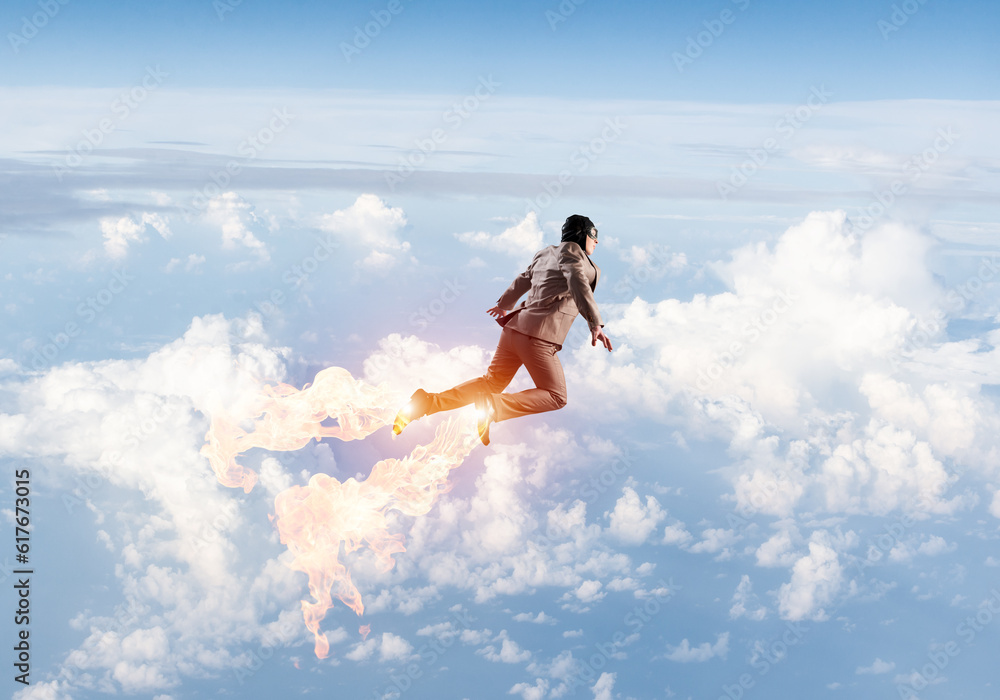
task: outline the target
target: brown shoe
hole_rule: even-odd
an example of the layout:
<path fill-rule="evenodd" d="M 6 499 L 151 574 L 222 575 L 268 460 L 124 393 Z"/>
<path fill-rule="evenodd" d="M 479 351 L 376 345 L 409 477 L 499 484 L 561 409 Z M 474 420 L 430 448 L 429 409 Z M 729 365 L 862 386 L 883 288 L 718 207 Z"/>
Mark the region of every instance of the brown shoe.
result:
<path fill-rule="evenodd" d="M 430 398 L 429 394 L 422 389 L 417 389 L 411 397 L 409 402 L 399 411 L 395 417 L 393 428 L 394 435 L 399 435 L 402 431 L 409 423 L 426 415 L 429 407 Z"/>

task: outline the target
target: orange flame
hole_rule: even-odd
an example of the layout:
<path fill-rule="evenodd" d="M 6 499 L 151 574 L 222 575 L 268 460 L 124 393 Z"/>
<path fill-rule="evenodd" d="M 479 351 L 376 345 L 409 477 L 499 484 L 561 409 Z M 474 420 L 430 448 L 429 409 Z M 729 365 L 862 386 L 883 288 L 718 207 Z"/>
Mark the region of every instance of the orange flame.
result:
<path fill-rule="evenodd" d="M 366 640 L 368 635 L 370 634 L 371 628 L 371 624 L 369 624 L 359 626 L 359 633 L 363 639 L 361 640 Z"/>
<path fill-rule="evenodd" d="M 331 367 L 318 372 L 313 383 L 300 390 L 286 384 L 262 385 L 251 403 L 250 414 L 254 419 L 252 433 L 240 428 L 240 421 L 228 415 L 214 415 L 201 454 L 207 457 L 220 483 L 228 487 L 241 487 L 248 494 L 257 481 L 257 474 L 235 461 L 238 455 L 254 447 L 277 451 L 287 451 L 301 449 L 312 439 L 320 440 L 329 437 L 347 441 L 365 437 L 381 427 L 392 422 L 400 400 L 400 394 L 381 385 L 374 387 L 361 380 L 355 380 L 346 369 Z M 329 418 L 336 418 L 337 426 L 324 426 L 320 423 Z"/>
<path fill-rule="evenodd" d="M 369 477 L 360 483 L 351 477 L 342 483 L 324 473 L 312 476 L 307 486 L 288 488 L 275 498 L 276 524 L 282 541 L 295 556 L 289 566 L 308 575 L 309 589 L 314 601 L 301 601 L 306 626 L 314 635 L 316 657 L 326 658 L 330 645 L 318 626 L 332 604 L 332 593 L 360 616 L 364 610 L 363 602 L 346 566 L 340 560 L 340 547 L 349 555 L 364 546 L 373 553 L 383 572 L 391 570 L 395 563 L 391 555 L 405 551 L 402 535 L 389 533 L 387 514 L 395 510 L 405 515 L 416 516 L 428 513 L 439 494 L 449 489 L 447 480 L 450 470 L 458 467 L 479 442 L 474 422 L 452 418 L 437 428 L 434 440 L 429 445 L 416 447 L 407 458 L 382 460 L 373 467 Z"/>
<path fill-rule="evenodd" d="M 428 513 L 439 494 L 449 490 L 448 476 L 479 443 L 475 420 L 451 418 L 438 427 L 430 445 L 416 447 L 407 458 L 383 460 L 375 464 L 368 479 L 360 482 L 351 477 L 342 483 L 326 474 L 313 475 L 306 486 L 291 487 L 275 496 L 275 522 L 282 542 L 294 556 L 290 568 L 306 573 L 312 601 L 300 601 L 306 626 L 314 635 L 316 657 L 326 658 L 330 644 L 319 626 L 336 597 L 360 616 L 365 608 L 360 594 L 339 554 L 342 545 L 346 556 L 365 546 L 372 552 L 384 573 L 394 568 L 393 555 L 405 551 L 403 534 L 389 532 L 387 515 L 393 510 L 412 517 Z M 201 453 L 208 458 L 220 484 L 250 491 L 257 481 L 256 473 L 235 461 L 238 455 L 254 447 L 282 451 L 299 450 L 313 439 L 336 438 L 347 441 L 362 438 L 392 422 L 403 396 L 383 385 L 375 387 L 353 378 L 347 370 L 333 366 L 318 373 L 313 384 L 299 390 L 289 385 L 261 386 L 248 411 L 254 427 L 250 433 L 240 427 L 240 420 L 228 415 L 214 415 Z M 327 418 L 336 418 L 337 426 L 322 426 Z M 366 638 L 371 626 L 363 625 L 358 631 Z"/>

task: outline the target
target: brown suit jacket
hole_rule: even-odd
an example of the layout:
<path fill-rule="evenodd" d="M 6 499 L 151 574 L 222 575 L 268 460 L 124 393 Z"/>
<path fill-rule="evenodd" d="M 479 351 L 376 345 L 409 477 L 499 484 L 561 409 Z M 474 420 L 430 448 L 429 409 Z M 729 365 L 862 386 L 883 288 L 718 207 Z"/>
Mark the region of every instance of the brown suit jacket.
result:
<path fill-rule="evenodd" d="M 501 320 L 502 325 L 561 346 L 578 314 L 583 316 L 591 329 L 603 326 L 593 294 L 600 276 L 600 269 L 575 241 L 545 247 L 537 253 L 528 268 L 518 276 L 498 300 L 497 307 L 511 312 Z M 514 304 L 527 291 L 529 296 L 514 310 Z"/>

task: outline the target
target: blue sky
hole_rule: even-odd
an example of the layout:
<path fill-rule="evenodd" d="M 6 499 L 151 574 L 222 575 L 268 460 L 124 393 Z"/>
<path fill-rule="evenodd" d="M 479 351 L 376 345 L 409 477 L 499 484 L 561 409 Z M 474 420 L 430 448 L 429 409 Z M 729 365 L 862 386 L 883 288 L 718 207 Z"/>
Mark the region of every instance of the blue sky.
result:
<path fill-rule="evenodd" d="M 883 4 L 860 0 L 832 3 L 760 2 L 639 2 L 623 5 L 605 2 L 513 2 L 496 5 L 400 0 L 398 10 L 359 55 L 346 62 L 341 44 L 354 42 L 355 30 L 388 8 L 388 3 L 225 3 L 219 2 L 65 3 L 30 43 L 8 51 L 3 84 L 101 86 L 130 82 L 133 63 L 163 63 L 184 86 L 370 89 L 419 93 L 460 91 L 469 72 L 499 72 L 518 95 L 763 102 L 796 99 L 801 88 L 817 81 L 844 83 L 841 99 L 931 98 L 990 99 L 996 92 L 997 59 L 989 50 L 998 11 L 990 2 Z M 678 73 L 673 56 L 729 9 L 732 15 L 694 63 Z M 21 29 L 22 19 L 40 10 L 36 2 L 11 2 L 4 9 L 4 28 Z"/>
<path fill-rule="evenodd" d="M 105 3 L 6 3 L 0 85 L 0 457 L 6 469 L 0 511 L 14 534 L 18 470 L 31 472 L 31 686 L 4 679 L 17 698 L 272 696 L 289 693 L 384 698 L 982 698 L 995 696 L 1000 499 L 997 344 L 1000 339 L 996 4 L 923 2 L 503 3 Z M 424 515 L 388 511 L 388 529 L 407 543 L 387 573 L 368 550 L 343 554 L 366 607 L 361 619 L 337 601 L 321 623 L 331 654 L 319 660 L 299 608 L 310 593 L 273 521 L 279 494 L 302 493 L 316 475 L 363 482 L 380 460 L 403 459 L 433 439 L 445 416 L 420 421 L 394 440 L 384 419 L 418 386 L 437 391 L 484 372 L 499 332 L 485 312 L 540 247 L 557 242 L 562 221 L 573 212 L 590 216 L 600 229 L 598 302 L 616 351 L 601 353 L 574 331 L 560 353 L 570 393 L 566 409 L 494 425 L 492 445 L 470 450 Z M 249 449 L 237 462 L 260 477 L 250 491 L 226 486 L 201 450 L 214 418 L 250 429 L 267 385 L 304 386 L 332 366 L 381 392 L 365 439 L 314 441 L 299 449 Z M 13 551 L 1 556 L 6 604 L 16 605 Z"/>

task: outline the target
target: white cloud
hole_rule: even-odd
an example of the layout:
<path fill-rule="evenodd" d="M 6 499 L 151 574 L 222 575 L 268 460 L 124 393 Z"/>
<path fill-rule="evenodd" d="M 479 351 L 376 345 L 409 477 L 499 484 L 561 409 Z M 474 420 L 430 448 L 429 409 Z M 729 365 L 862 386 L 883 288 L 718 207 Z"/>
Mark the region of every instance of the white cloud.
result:
<path fill-rule="evenodd" d="M 709 528 L 702 532 L 702 540 L 690 546 L 688 550 L 694 553 L 716 553 L 722 551 L 728 551 L 727 548 L 742 538 L 731 529 L 717 528 Z"/>
<path fill-rule="evenodd" d="M 408 641 L 401 637 L 388 632 L 382 634 L 379 650 L 380 661 L 401 661 L 410 658 L 413 654 L 413 647 Z"/>
<path fill-rule="evenodd" d="M 235 249 L 238 245 L 250 249 L 261 263 L 270 260 L 270 254 L 265 244 L 259 240 L 251 229 L 255 227 L 260 228 L 264 225 L 264 220 L 256 214 L 255 207 L 235 192 L 224 192 L 208 201 L 205 213 L 206 218 L 221 228 L 223 249 Z"/>
<path fill-rule="evenodd" d="M 533 686 L 523 682 L 516 684 L 507 692 L 511 695 L 520 694 L 524 700 L 543 700 L 548 692 L 549 684 L 547 680 L 542 678 L 538 678 Z"/>
<path fill-rule="evenodd" d="M 371 658 L 379 647 L 379 640 L 372 638 L 356 644 L 349 652 L 344 655 L 346 659 L 359 662 Z"/>
<path fill-rule="evenodd" d="M 151 227 L 165 239 L 170 237 L 169 219 L 160 214 L 146 212 L 142 214 L 137 220 L 130 216 L 125 216 L 117 218 L 109 217 L 100 219 L 100 227 L 103 235 L 105 252 L 113 259 L 121 259 L 125 257 L 131 243 L 137 243 L 145 241 L 145 232 L 147 227 Z"/>
<path fill-rule="evenodd" d="M 399 238 L 399 233 L 408 223 L 402 208 L 388 206 L 384 201 L 374 194 L 362 194 L 349 207 L 321 216 L 320 228 L 333 233 L 343 244 L 362 250 L 364 257 L 356 264 L 361 268 L 369 271 L 384 272 L 394 267 L 410 249 L 410 243 Z"/>
<path fill-rule="evenodd" d="M 918 545 L 915 541 L 897 542 L 891 549 L 888 556 L 889 560 L 898 563 L 908 562 L 919 553 L 928 556 L 935 556 L 954 551 L 958 545 L 948 543 L 944 538 L 933 534 Z"/>
<path fill-rule="evenodd" d="M 416 634 L 419 636 L 432 636 L 439 639 L 449 639 L 460 633 L 455 629 L 453 624 L 449 621 L 425 626 L 417 630 Z"/>
<path fill-rule="evenodd" d="M 493 637 L 492 631 L 488 629 L 478 630 L 472 630 L 466 629 L 461 632 L 460 639 L 463 644 L 475 646 L 481 645 Z"/>
<path fill-rule="evenodd" d="M 72 686 L 68 683 L 60 680 L 46 681 L 40 681 L 32 680 L 30 686 L 14 693 L 13 700 L 72 700 L 73 696 L 70 692 Z"/>
<path fill-rule="evenodd" d="M 760 621 L 766 617 L 767 609 L 759 604 L 757 597 L 752 591 L 752 586 L 749 575 L 743 574 L 732 598 L 732 605 L 729 612 L 731 620 L 746 616 L 750 620 Z"/>
<path fill-rule="evenodd" d="M 998 489 L 994 494 L 989 506 L 989 510 L 990 514 L 997 518 L 1000 518 L 1000 489 Z"/>
<path fill-rule="evenodd" d="M 759 546 L 755 553 L 758 566 L 767 567 L 790 567 L 798 557 L 794 550 L 792 538 L 794 534 L 798 540 L 798 531 L 783 529 L 773 535 L 766 541 Z"/>
<path fill-rule="evenodd" d="M 537 475 L 539 464 L 546 463 L 545 472 L 552 474 L 584 467 L 599 460 L 561 433 L 545 429 L 531 429 L 523 444 L 505 445 L 494 438 L 494 452 L 484 457 L 482 472 L 475 480 L 475 491 L 466 498 L 451 497 L 439 503 L 433 512 L 415 521 L 408 534 L 407 555 L 398 566 L 400 571 L 419 570 L 433 585 L 469 590 L 480 603 L 501 596 L 529 594 L 539 587 L 561 587 L 564 606 L 577 612 L 605 597 L 604 581 L 638 575 L 629 558 L 609 547 L 600 524 L 586 524 L 586 504 L 576 499 L 539 513 L 529 495 L 547 482 L 529 482 L 528 470 Z M 428 357 L 427 364 L 436 364 L 439 360 Z"/>
<path fill-rule="evenodd" d="M 547 513 L 548 532 L 565 535 L 586 527 L 586 502 L 576 499 L 570 507 L 566 509 L 565 504 L 561 504 Z"/>
<path fill-rule="evenodd" d="M 693 539 L 691 534 L 687 531 L 682 523 L 677 523 L 666 526 L 662 541 L 663 544 L 682 546 L 688 543 Z"/>
<path fill-rule="evenodd" d="M 497 252 L 514 257 L 520 261 L 527 261 L 542 247 L 544 234 L 539 225 L 537 214 L 530 210 L 522 221 L 506 229 L 500 234 L 492 235 L 485 232 L 468 232 L 455 235 L 458 240 L 471 246 Z"/>
<path fill-rule="evenodd" d="M 622 496 L 618 499 L 612 512 L 604 514 L 610 519 L 609 532 L 620 541 L 632 545 L 638 545 L 643 543 L 667 515 L 655 497 L 647 495 L 645 506 L 633 488 L 627 486 L 623 488 Z"/>
<path fill-rule="evenodd" d="M 863 675 L 877 675 L 891 672 L 895 667 L 895 662 L 886 662 L 877 657 L 870 666 L 864 667 L 857 667 L 856 674 Z"/>
<path fill-rule="evenodd" d="M 625 591 L 634 591 L 638 589 L 640 585 L 640 582 L 630 577 L 620 578 L 622 577 L 616 577 L 607 583 L 607 589 L 618 592 Z"/>
<path fill-rule="evenodd" d="M 377 349 L 370 353 L 363 363 L 363 378 L 370 383 L 376 384 L 392 379 L 393 383 L 402 386 L 422 387 L 431 392 L 442 391 L 470 377 L 483 375 L 489 363 L 489 354 L 482 348 L 475 346 L 458 346 L 446 351 L 415 336 L 404 336 L 394 333 L 378 341 Z M 418 429 L 425 423 L 417 422 L 406 430 Z"/>
<path fill-rule="evenodd" d="M 532 623 L 537 624 L 553 624 L 557 621 L 552 616 L 547 615 L 543 610 L 536 615 L 529 613 L 520 613 L 514 616 L 515 621 Z"/>
<path fill-rule="evenodd" d="M 823 462 L 817 480 L 823 492 L 826 507 L 830 510 L 884 515 L 896 509 L 913 510 L 927 510 L 940 513 L 951 513 L 966 504 L 960 495 L 948 500 L 942 499 L 950 485 L 957 479 L 934 454 L 928 443 L 917 440 L 911 432 L 873 421 L 864 429 L 864 437 L 835 446 L 832 455 Z"/>
<path fill-rule="evenodd" d="M 594 695 L 594 700 L 614 700 L 614 687 L 617 674 L 615 673 L 603 672 L 591 688 Z"/>
<path fill-rule="evenodd" d="M 860 234 L 853 231 L 843 212 L 815 212 L 783 233 L 774 245 L 748 244 L 711 268 L 729 288 L 724 293 L 646 302 L 646 288 L 633 301 L 609 312 L 608 332 L 628 351 L 608 355 L 577 348 L 567 372 L 575 386 L 587 387 L 589 402 L 603 405 L 608 415 L 640 416 L 688 426 L 686 434 L 728 437 L 735 463 L 731 475 L 738 514 L 790 517 L 801 508 L 839 513 L 885 514 L 895 510 L 949 515 L 972 504 L 972 497 L 949 493 L 956 482 L 949 458 L 992 475 L 1000 423 L 993 401 L 977 389 L 991 374 L 984 362 L 995 353 L 980 343 L 947 342 L 942 325 L 956 310 L 925 260 L 933 241 L 920 231 L 890 223 Z M 859 387 L 848 404 L 839 387 Z M 944 319 L 928 327 L 926 319 Z"/>
<path fill-rule="evenodd" d="M 752 470 L 739 475 L 734 484 L 734 494 L 738 507 L 738 512 L 761 513 L 780 516 L 787 516 L 791 514 L 795 506 L 805 491 L 805 485 L 794 470 L 768 465 L 753 466 Z M 748 466 L 753 463 L 750 459 Z"/>
<path fill-rule="evenodd" d="M 843 572 L 836 552 L 815 533 L 809 544 L 809 554 L 803 556 L 797 560 L 792 569 L 792 577 L 789 582 L 782 585 L 778 591 L 779 607 L 782 619 L 797 621 L 802 619 L 823 620 L 828 618 L 824 606 L 829 605 L 840 590 L 843 580 Z"/>
<path fill-rule="evenodd" d="M 138 629 L 122 639 L 121 645 L 122 655 L 127 661 L 151 661 L 166 655 L 169 649 L 169 642 L 163 629 L 158 627 L 147 629 Z"/>
<path fill-rule="evenodd" d="M 531 653 L 523 649 L 515 642 L 507 636 L 506 630 L 503 630 L 494 641 L 499 641 L 501 645 L 499 651 L 492 644 L 477 651 L 477 653 L 490 661 L 511 664 L 528 662 L 531 658 Z"/>
<path fill-rule="evenodd" d="M 683 639 L 679 645 L 675 647 L 668 646 L 667 659 L 673 661 L 681 663 L 704 662 L 716 657 L 725 659 L 728 652 L 729 631 L 718 635 L 715 644 L 705 642 L 696 647 L 692 647 L 687 638 Z"/>
<path fill-rule="evenodd" d="M 589 603 L 598 601 L 604 598 L 606 593 L 601 591 L 602 583 L 596 580 L 587 580 L 580 584 L 578 588 L 574 591 L 574 595 L 583 603 Z"/>
<path fill-rule="evenodd" d="M 976 459 L 976 437 L 990 430 L 993 423 L 988 404 L 969 387 L 950 382 L 907 383 L 883 374 L 872 372 L 863 376 L 859 388 L 876 416 L 925 440 L 937 455 L 962 459 Z"/>
<path fill-rule="evenodd" d="M 282 352 L 267 348 L 258 320 L 228 321 L 218 315 L 194 319 L 184 336 L 141 359 L 65 364 L 7 386 L 20 396 L 21 415 L 0 414 L 0 455 L 37 460 L 39 477 L 61 490 L 70 523 L 85 528 L 93 516 L 103 522 L 101 540 L 117 557 L 114 581 L 120 603 L 79 614 L 71 624 L 83 632 L 83 641 L 65 655 L 65 670 L 52 672 L 68 695 L 79 682 L 96 683 L 117 692 L 150 694 L 173 686 L 190 673 L 202 675 L 245 668 L 251 660 L 239 651 L 243 644 L 284 644 L 302 640 L 301 587 L 291 569 L 256 548 L 242 550 L 235 542 L 274 537 L 265 515 L 271 506 L 263 492 L 239 505 L 232 491 L 223 490 L 199 453 L 207 427 L 206 414 L 222 405 L 238 405 L 249 396 L 255 373 L 284 377 Z M 91 485 L 84 497 L 73 496 L 77 477 Z"/>

